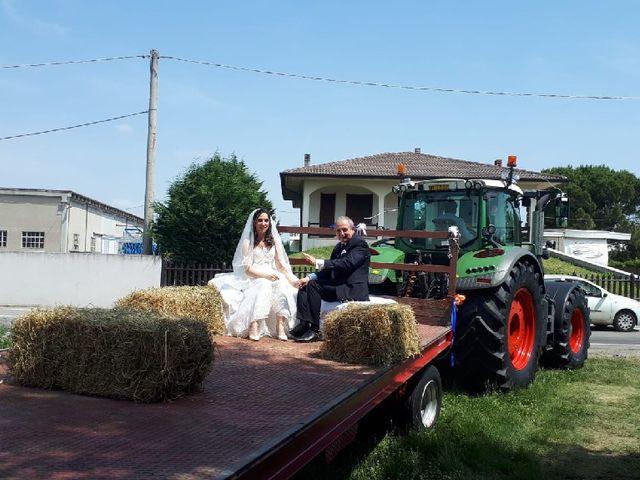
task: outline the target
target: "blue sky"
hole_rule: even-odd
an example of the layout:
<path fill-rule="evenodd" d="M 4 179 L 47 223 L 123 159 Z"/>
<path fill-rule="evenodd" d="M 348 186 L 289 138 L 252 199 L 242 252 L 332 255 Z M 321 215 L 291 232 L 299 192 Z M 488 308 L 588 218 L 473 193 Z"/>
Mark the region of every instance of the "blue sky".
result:
<path fill-rule="evenodd" d="M 303 165 L 303 153 L 310 153 L 314 164 L 385 152 L 411 151 L 418 146 L 426 153 L 488 163 L 515 153 L 522 168 L 537 170 L 553 166 L 603 164 L 640 175 L 638 163 L 640 132 L 640 2 L 575 0 L 553 1 L 306 1 L 162 1 L 0 0 L 0 66 L 147 54 L 154 48 L 163 56 L 329 78 L 457 89 L 580 96 L 622 96 L 636 99 L 614 101 L 442 93 L 327 83 L 225 69 L 160 58 L 159 72 L 158 133 L 155 198 L 163 201 L 168 185 L 192 163 L 205 160 L 218 150 L 224 157 L 234 152 L 264 183 L 283 223 L 296 223 L 299 214 L 281 197 L 279 171 Z M 68 189 L 143 215 L 147 118 L 142 115 L 117 121 L 50 134 L 0 141 L 0 187 Z M 149 60 L 126 60 L 33 68 L 0 69 L 0 137 L 70 126 L 146 110 L 148 106 Z"/>

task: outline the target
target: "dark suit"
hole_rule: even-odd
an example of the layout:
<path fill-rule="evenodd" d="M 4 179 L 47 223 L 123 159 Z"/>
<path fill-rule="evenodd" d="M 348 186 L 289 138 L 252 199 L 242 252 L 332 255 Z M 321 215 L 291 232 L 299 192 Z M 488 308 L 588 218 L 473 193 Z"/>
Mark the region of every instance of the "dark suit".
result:
<path fill-rule="evenodd" d="M 297 301 L 297 316 L 300 323 L 310 322 L 313 330 L 319 330 L 319 323 L 321 300 L 330 301 L 369 301 L 368 282 L 368 273 L 370 258 L 370 253 L 368 245 L 364 239 L 354 235 L 346 245 L 339 243 L 335 246 L 329 260 L 325 260 L 323 268 L 317 274 L 317 280 L 312 280 L 302 289 L 298 292 Z"/>

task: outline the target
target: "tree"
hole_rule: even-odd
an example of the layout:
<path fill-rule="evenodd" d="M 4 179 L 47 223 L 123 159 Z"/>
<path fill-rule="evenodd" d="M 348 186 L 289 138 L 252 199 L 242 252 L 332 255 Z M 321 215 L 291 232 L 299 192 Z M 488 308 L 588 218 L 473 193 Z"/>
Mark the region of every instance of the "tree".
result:
<path fill-rule="evenodd" d="M 626 170 L 616 171 L 604 165 L 599 166 L 559 167 L 543 170 L 546 173 L 565 175 L 570 180 L 563 188 L 570 198 L 570 227 L 586 229 L 593 228 L 605 230 L 629 232 L 635 215 L 640 205 L 640 179 Z"/>
<path fill-rule="evenodd" d="M 189 263 L 218 263 L 231 261 L 247 217 L 252 210 L 259 207 L 271 210 L 273 206 L 262 189 L 262 182 L 249 172 L 245 164 L 234 155 L 224 159 L 217 152 L 211 159 L 202 164 L 192 164 L 182 176 L 175 180 L 168 189 L 168 202 L 154 204 L 157 215 L 154 225 L 154 233 L 162 255 L 174 261 Z"/>

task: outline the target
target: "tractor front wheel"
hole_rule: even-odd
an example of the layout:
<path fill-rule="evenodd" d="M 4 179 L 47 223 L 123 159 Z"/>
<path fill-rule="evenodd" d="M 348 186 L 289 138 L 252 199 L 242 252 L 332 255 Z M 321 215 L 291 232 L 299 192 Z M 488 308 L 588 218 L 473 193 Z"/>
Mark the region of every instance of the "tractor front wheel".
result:
<path fill-rule="evenodd" d="M 527 386 L 532 382 L 537 370 L 545 333 L 542 280 L 539 272 L 529 260 L 524 259 L 515 264 L 502 284 L 489 290 L 472 290 L 463 292 L 467 298 L 460 310 L 454 335 L 454 353 L 456 376 L 468 389 L 479 390 L 494 386 L 504 389 L 509 389 Z"/>

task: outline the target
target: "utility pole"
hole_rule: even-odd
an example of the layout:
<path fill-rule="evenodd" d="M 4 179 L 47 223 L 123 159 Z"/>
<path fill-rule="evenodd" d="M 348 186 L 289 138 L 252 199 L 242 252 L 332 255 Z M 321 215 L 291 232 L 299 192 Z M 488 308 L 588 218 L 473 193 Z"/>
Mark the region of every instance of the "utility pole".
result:
<path fill-rule="evenodd" d="M 159 54 L 155 49 L 150 52 L 151 56 L 150 69 L 150 93 L 148 115 L 148 135 L 147 144 L 146 177 L 144 212 L 143 253 L 143 254 L 148 255 L 152 254 L 152 238 L 151 233 L 154 211 L 153 207 L 154 195 L 154 177 L 156 150 L 157 103 L 157 84 L 158 62 Z"/>

